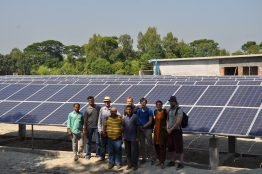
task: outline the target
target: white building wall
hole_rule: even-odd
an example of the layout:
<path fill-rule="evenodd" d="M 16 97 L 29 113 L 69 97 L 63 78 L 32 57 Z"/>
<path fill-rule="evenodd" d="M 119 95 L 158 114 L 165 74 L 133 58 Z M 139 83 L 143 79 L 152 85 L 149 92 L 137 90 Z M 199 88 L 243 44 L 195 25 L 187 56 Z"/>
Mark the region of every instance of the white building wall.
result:
<path fill-rule="evenodd" d="M 159 64 L 160 73 L 163 75 L 169 75 L 188 76 L 218 76 L 220 75 L 219 68 L 219 63 L 218 59 L 214 60 L 196 60 L 186 61 L 188 60 L 180 61 L 174 61 L 158 62 Z"/>

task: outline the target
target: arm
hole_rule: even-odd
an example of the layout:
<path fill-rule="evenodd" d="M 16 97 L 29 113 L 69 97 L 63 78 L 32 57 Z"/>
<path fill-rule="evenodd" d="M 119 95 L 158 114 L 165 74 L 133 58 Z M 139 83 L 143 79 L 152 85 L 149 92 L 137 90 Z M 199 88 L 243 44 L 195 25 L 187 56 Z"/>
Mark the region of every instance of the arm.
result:
<path fill-rule="evenodd" d="M 102 131 L 102 107 L 99 112 L 98 123 L 98 132 L 101 133 Z"/>
<path fill-rule="evenodd" d="M 69 113 L 67 123 L 67 134 L 71 136 L 69 137 L 72 137 L 71 124 L 71 118 Z"/>
<path fill-rule="evenodd" d="M 145 124 L 143 128 L 149 127 L 152 123 L 153 121 L 153 113 L 151 109 L 149 109 L 148 113 L 149 111 L 149 119 L 147 123 Z"/>
<path fill-rule="evenodd" d="M 149 116 L 149 119 L 148 122 L 142 127 L 145 128 L 151 125 L 152 124 L 153 116 Z"/>
<path fill-rule="evenodd" d="M 88 116 L 87 111 L 85 111 L 84 116 L 84 122 L 83 131 L 86 135 L 87 132 L 88 124 Z"/>

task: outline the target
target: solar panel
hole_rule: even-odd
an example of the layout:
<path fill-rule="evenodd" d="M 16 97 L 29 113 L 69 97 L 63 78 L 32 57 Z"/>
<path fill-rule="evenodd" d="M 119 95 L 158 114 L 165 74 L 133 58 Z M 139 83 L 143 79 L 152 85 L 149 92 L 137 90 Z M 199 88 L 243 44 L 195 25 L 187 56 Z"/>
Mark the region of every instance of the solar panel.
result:
<path fill-rule="evenodd" d="M 29 85 L 27 86 L 21 90 L 10 97 L 9 96 L 8 100 L 16 100 L 20 101 L 18 100 L 22 101 L 29 97 L 39 90 L 45 86 L 43 85 Z"/>
<path fill-rule="evenodd" d="M 27 85 L 21 84 L 13 84 L 5 88 L 0 91 L 0 99 L 3 100 L 9 97 L 17 92 L 21 89 L 25 87 Z"/>
<path fill-rule="evenodd" d="M 96 101 L 99 103 L 103 103 L 103 100 L 105 96 L 110 96 L 111 98 L 111 102 L 114 102 L 118 97 L 119 96 L 125 92 L 130 86 L 131 85 L 110 85 L 110 86 L 106 88 L 103 92 L 96 97 Z"/>
<path fill-rule="evenodd" d="M 224 106 L 227 102 L 232 94 L 236 88 L 236 86 L 209 86 L 208 88 L 200 99 L 197 103 L 197 105 L 218 106 Z"/>
<path fill-rule="evenodd" d="M 222 81 L 218 81 L 214 84 L 217 85 L 237 85 L 238 81 L 231 81 L 227 80 L 229 81 L 224 80 Z"/>
<path fill-rule="evenodd" d="M 71 102 L 85 102 L 87 101 L 87 97 L 89 96 L 93 96 L 95 97 L 97 95 L 108 86 L 106 85 L 89 85 L 87 86 L 79 93 L 68 101 Z"/>
<path fill-rule="evenodd" d="M 207 87 L 208 86 L 183 86 L 176 92 L 175 96 L 176 94 L 178 101 L 178 103 L 181 105 L 193 105 L 204 91 Z"/>
<path fill-rule="evenodd" d="M 138 103 L 140 99 L 146 95 L 154 86 L 152 85 L 134 85 L 126 91 L 117 101 L 114 102 L 117 103 L 126 103 L 126 97 L 128 96 L 132 96 L 134 103 Z"/>
<path fill-rule="evenodd" d="M 46 100 L 61 89 L 62 87 L 63 89 L 64 85 L 48 85 L 46 86 L 36 93 L 27 99 L 27 101 L 44 101 Z"/>
<path fill-rule="evenodd" d="M 25 102 L 18 105 L 11 110 L 9 112 L 5 113 L 5 115 L 0 118 L 0 122 L 10 123 L 14 123 L 18 120 L 24 116 L 33 109 L 41 103 L 31 102 Z"/>
<path fill-rule="evenodd" d="M 0 117 L 2 117 L 4 113 L 8 111 L 20 103 L 18 102 L 1 102 L 0 105 L 0 109 L 1 107 L 0 112 Z"/>
<path fill-rule="evenodd" d="M 0 91 L 8 85 L 9 84 L 0 84 Z"/>
<path fill-rule="evenodd" d="M 52 113 L 45 119 L 41 122 L 39 123 L 46 124 L 52 124 L 56 125 L 60 124 L 60 125 L 64 124 L 64 123 L 67 119 L 68 118 L 68 114 L 73 111 L 73 104 L 71 103 L 66 103 L 64 104 Z M 83 107 L 81 104 L 81 108 Z"/>
<path fill-rule="evenodd" d="M 189 131 L 205 133 L 208 133 L 214 122 L 219 115 L 223 108 L 215 107 L 194 107 L 189 114 L 189 120 L 188 127 L 187 127 L 183 130 Z"/>
<path fill-rule="evenodd" d="M 262 86 L 239 86 L 238 90 L 236 92 L 230 101 L 228 105 L 231 106 L 235 106 L 258 107 L 261 105 L 262 99 Z"/>
<path fill-rule="evenodd" d="M 156 86 L 146 97 L 147 101 L 148 99 L 148 104 L 155 104 L 156 100 L 160 100 L 164 103 L 166 103 L 170 96 L 174 94 L 177 90 L 179 87 L 180 86 L 166 85 L 156 85 Z"/>
<path fill-rule="evenodd" d="M 262 137 L 262 111 L 261 109 L 255 121 L 253 126 L 252 127 L 251 131 L 250 131 L 249 135 L 253 136 L 257 136 Z"/>
<path fill-rule="evenodd" d="M 257 112 L 257 109 L 241 108 L 226 108 L 219 119 L 218 120 L 211 132 L 213 133 L 217 133 L 231 135 L 246 135 L 247 132 L 249 127 Z"/>
<path fill-rule="evenodd" d="M 262 83 L 259 81 L 239 81 L 238 85 L 259 85 Z"/>
<path fill-rule="evenodd" d="M 60 106 L 63 104 L 61 103 L 44 103 L 42 104 L 33 110 L 29 113 L 28 113 L 23 117 L 16 122 L 20 123 L 35 124 L 36 124 L 40 123 L 39 122 L 50 114 Z M 26 105 L 28 108 L 29 106 L 32 107 L 30 105 Z"/>
<path fill-rule="evenodd" d="M 86 86 L 84 85 L 68 85 L 66 86 L 60 91 L 50 98 L 47 100 L 50 101 L 64 102 L 68 100 L 78 93 L 79 92 Z"/>
<path fill-rule="evenodd" d="M 195 85 L 213 85 L 217 82 L 215 81 L 198 81 L 198 83 L 197 81 Z"/>
<path fill-rule="evenodd" d="M 76 102 L 80 102 L 84 111 L 87 96 L 91 95 L 95 97 L 97 103 L 102 105 L 104 96 L 110 96 L 113 104 L 122 114 L 126 101 L 126 97 L 129 95 L 134 98 L 134 103 L 138 103 L 141 97 L 146 97 L 148 101 L 148 107 L 155 110 L 155 100 L 163 100 L 165 108 L 169 107 L 167 101 L 171 95 L 176 95 L 179 103 L 183 110 L 189 113 L 189 126 L 183 131 L 206 133 L 229 135 L 254 136 L 261 136 L 261 122 L 262 80 L 260 76 L 248 76 L 238 77 L 232 76 L 224 77 L 200 76 L 196 77 L 192 76 L 135 76 L 99 75 L 82 76 L 78 75 L 76 76 L 6 76 L 0 77 L 0 122 L 35 124 L 43 124 L 64 125 L 69 112 L 73 110 L 72 105 Z M 233 122 L 233 128 L 225 124 Z"/>

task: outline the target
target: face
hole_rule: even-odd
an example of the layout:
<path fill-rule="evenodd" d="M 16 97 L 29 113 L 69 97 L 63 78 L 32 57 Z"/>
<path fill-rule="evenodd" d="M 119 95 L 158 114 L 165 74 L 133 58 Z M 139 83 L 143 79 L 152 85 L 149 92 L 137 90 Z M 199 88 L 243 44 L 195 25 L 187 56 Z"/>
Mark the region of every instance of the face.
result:
<path fill-rule="evenodd" d="M 88 104 L 90 105 L 94 105 L 94 99 L 88 99 Z"/>
<path fill-rule="evenodd" d="M 125 110 L 127 115 L 132 115 L 132 109 L 129 107 L 127 107 L 126 110 Z"/>
<path fill-rule="evenodd" d="M 156 103 L 156 107 L 159 111 L 160 108 L 161 110 L 163 105 L 159 102 Z"/>
<path fill-rule="evenodd" d="M 106 107 L 110 107 L 110 101 L 105 101 L 104 103 Z"/>
<path fill-rule="evenodd" d="M 116 116 L 117 114 L 117 109 L 115 108 L 111 108 L 111 112 L 110 110 L 111 116 Z"/>
<path fill-rule="evenodd" d="M 176 102 L 175 101 L 171 101 L 169 102 L 171 107 L 175 107 L 176 106 Z"/>
<path fill-rule="evenodd" d="M 146 107 L 147 102 L 144 100 L 141 102 L 140 101 L 141 107 Z"/>
<path fill-rule="evenodd" d="M 133 101 L 131 98 L 128 98 L 127 101 L 127 105 L 132 105 Z"/>
<path fill-rule="evenodd" d="M 79 112 L 80 106 L 81 105 L 75 104 L 74 106 L 74 110 L 75 112 Z"/>

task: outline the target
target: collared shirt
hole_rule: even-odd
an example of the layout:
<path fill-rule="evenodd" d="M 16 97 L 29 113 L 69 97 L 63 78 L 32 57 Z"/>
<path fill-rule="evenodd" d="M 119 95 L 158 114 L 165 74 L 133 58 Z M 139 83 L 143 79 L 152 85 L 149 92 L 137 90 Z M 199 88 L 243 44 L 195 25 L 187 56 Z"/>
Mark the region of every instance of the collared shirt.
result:
<path fill-rule="evenodd" d="M 113 140 L 119 139 L 122 135 L 122 117 L 118 115 L 115 117 L 110 116 L 106 119 L 105 124 L 105 125 L 107 136 L 107 137 Z"/>
<path fill-rule="evenodd" d="M 111 111 L 111 105 L 109 108 L 105 106 L 104 106 L 102 107 L 101 108 L 99 113 L 98 124 L 98 132 L 105 131 L 104 127 L 104 123 L 107 117 L 111 115 L 110 109 Z M 118 113 L 117 111 L 117 115 L 120 115 L 119 111 Z"/>
<path fill-rule="evenodd" d="M 82 113 L 80 112 L 76 113 L 78 112 L 73 111 L 69 113 L 67 123 L 67 128 L 70 128 L 72 133 L 76 134 L 80 134 L 83 130 L 84 118 Z"/>
<path fill-rule="evenodd" d="M 92 105 L 88 105 L 86 110 L 84 114 L 84 118 L 86 119 L 87 123 L 87 127 L 90 128 L 97 128 L 99 114 L 101 107 L 97 105 L 91 106 Z"/>
<path fill-rule="evenodd" d="M 181 117 L 182 119 L 183 115 L 183 111 L 181 107 L 180 109 L 180 106 L 178 110 L 178 106 L 174 107 L 176 108 L 170 108 L 170 109 L 168 113 L 168 128 L 172 128 L 174 125 L 176 121 L 177 117 Z M 176 111 L 176 109 L 177 110 L 177 114 Z M 176 113 L 176 116 L 175 114 Z"/>
<path fill-rule="evenodd" d="M 125 140 L 130 141 L 135 141 L 137 137 L 137 126 L 139 126 L 140 125 L 138 117 L 136 114 L 134 114 L 131 116 L 125 115 L 123 119 L 123 136 Z"/>

